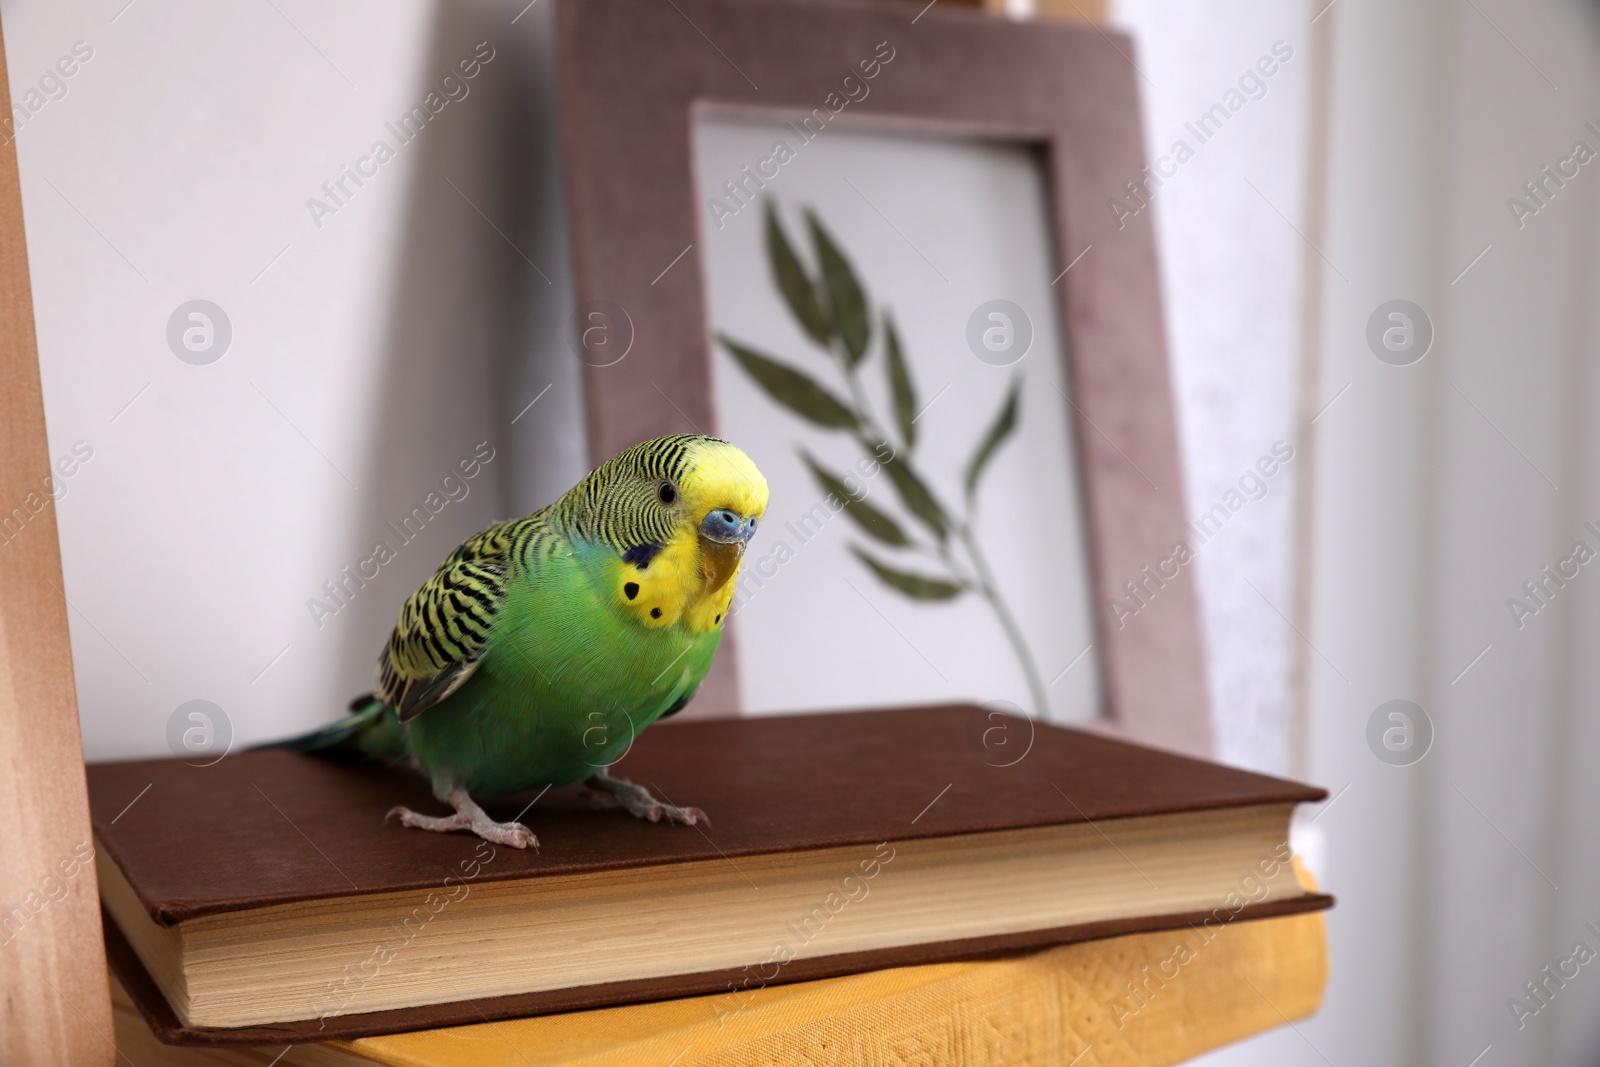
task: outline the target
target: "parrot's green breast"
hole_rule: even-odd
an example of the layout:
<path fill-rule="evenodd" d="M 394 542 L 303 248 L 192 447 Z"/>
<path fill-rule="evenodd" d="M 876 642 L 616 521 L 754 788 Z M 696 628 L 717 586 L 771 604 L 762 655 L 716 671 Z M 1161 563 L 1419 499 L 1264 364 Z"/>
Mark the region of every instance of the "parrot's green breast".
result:
<path fill-rule="evenodd" d="M 615 572 L 621 565 L 613 550 L 568 541 L 538 558 L 537 565 L 509 575 L 505 598 L 476 670 L 458 690 L 408 724 L 410 750 L 434 780 L 458 780 L 473 793 L 492 796 L 584 780 L 624 756 L 641 730 L 686 703 L 706 675 L 721 637 L 721 627 L 700 631 L 685 624 L 656 627 L 643 626 L 615 592 L 624 584 Z"/>

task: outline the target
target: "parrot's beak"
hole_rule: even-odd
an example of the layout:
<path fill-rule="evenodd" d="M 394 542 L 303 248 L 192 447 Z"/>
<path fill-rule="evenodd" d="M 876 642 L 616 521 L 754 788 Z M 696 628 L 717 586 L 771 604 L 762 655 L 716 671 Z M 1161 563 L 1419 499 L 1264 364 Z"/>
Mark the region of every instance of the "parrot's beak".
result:
<path fill-rule="evenodd" d="M 756 530 L 759 521 L 753 516 L 741 517 L 730 509 L 723 508 L 711 511 L 699 528 L 700 553 L 706 594 L 714 593 L 721 589 L 736 573 L 746 546 Z"/>

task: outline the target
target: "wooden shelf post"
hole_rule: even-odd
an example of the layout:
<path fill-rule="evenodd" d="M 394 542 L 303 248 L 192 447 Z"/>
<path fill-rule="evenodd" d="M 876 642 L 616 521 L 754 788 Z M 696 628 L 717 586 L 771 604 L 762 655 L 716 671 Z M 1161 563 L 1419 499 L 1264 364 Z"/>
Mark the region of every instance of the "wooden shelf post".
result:
<path fill-rule="evenodd" d="M 95 875 L 78 861 L 90 835 L 84 768 L 42 399 L 15 138 L 0 128 L 0 133 L 0 300 L 0 1063 L 22 1067 L 59 1064 L 106 1065 L 116 1062 Z M 0 31 L 0 98 L 8 115 L 11 107 Z M 62 864 L 76 873 L 64 879 Z"/>

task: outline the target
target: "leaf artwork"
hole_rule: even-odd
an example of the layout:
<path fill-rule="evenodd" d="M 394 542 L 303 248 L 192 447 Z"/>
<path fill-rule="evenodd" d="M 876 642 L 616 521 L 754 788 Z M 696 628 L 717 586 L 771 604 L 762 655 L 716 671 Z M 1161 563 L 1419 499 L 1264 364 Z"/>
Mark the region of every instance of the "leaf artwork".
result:
<path fill-rule="evenodd" d="M 769 200 L 765 214 L 767 247 L 775 282 L 791 313 L 809 337 L 819 345 L 826 346 L 830 343 L 831 327 L 822 310 L 816 287 L 803 268 L 784 234 L 774 206 Z"/>
<path fill-rule="evenodd" d="M 978 482 L 985 467 L 994 453 L 1015 428 L 1017 421 L 1017 408 L 1020 391 L 1020 379 L 1014 380 L 1000 411 L 978 448 L 969 464 L 965 480 L 966 493 L 969 499 L 975 494 Z"/>
<path fill-rule="evenodd" d="M 852 409 L 805 374 L 724 337 L 721 341 L 745 370 L 770 397 L 790 410 L 817 425 L 830 428 L 855 428 L 859 422 Z"/>
<path fill-rule="evenodd" d="M 822 491 L 839 499 L 844 506 L 846 513 L 864 532 L 883 543 L 896 547 L 909 547 L 912 543 L 902 528 L 894 519 L 852 492 L 841 478 L 825 469 L 808 453 L 801 451 L 802 458 L 809 468 Z"/>
<path fill-rule="evenodd" d="M 844 347 L 848 365 L 854 367 L 865 358 L 870 332 L 866 298 L 850 264 L 814 213 L 806 213 L 832 316 L 832 323 Z"/>
<path fill-rule="evenodd" d="M 928 487 L 905 460 L 898 456 L 882 461 L 882 466 L 905 506 L 934 533 L 940 542 L 946 541 L 949 531 L 949 524 L 944 511 Z"/>
<path fill-rule="evenodd" d="M 905 362 L 897 330 L 891 317 L 885 314 L 884 325 L 886 368 L 897 427 L 907 453 L 914 449 L 917 417 L 915 389 Z"/>
<path fill-rule="evenodd" d="M 1021 630 L 992 577 L 990 566 L 973 531 L 980 483 L 993 458 L 1017 429 L 1022 379 L 1013 379 L 1000 408 L 976 446 L 963 473 L 964 494 L 958 508 L 940 499 L 912 459 L 917 439 L 917 391 L 897 327 L 886 309 L 875 311 L 848 256 L 814 211 L 804 212 L 816 273 L 800 259 L 771 200 L 765 208 L 765 247 L 774 286 L 802 333 L 824 352 L 845 387 L 841 394 L 800 369 L 722 334 L 718 339 L 734 360 L 772 400 L 818 428 L 849 433 L 888 477 L 904 519 L 852 492 L 846 482 L 802 448 L 799 455 L 823 493 L 837 499 L 860 533 L 896 556 L 886 559 L 856 544 L 849 547 L 856 558 L 884 586 L 917 602 L 948 602 L 971 592 L 986 602 L 1012 648 L 1028 684 L 1036 714 L 1048 714 L 1048 696 Z M 872 354 L 875 322 L 883 353 L 893 435 L 870 404 L 859 375 Z M 897 557 L 919 555 L 922 563 L 908 569 Z"/>
<path fill-rule="evenodd" d="M 958 596 L 966 588 L 962 584 L 898 570 L 879 561 L 859 547 L 851 546 L 851 551 L 886 584 L 915 599 L 926 600 L 943 600 Z"/>

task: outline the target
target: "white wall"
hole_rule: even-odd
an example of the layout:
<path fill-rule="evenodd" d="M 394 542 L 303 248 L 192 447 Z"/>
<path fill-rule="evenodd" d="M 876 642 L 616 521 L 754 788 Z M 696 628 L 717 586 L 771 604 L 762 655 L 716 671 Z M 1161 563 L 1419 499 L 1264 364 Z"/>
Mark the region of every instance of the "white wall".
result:
<path fill-rule="evenodd" d="M 1297 447 L 1296 458 L 1267 484 L 1265 496 L 1248 502 L 1200 552 L 1200 590 L 1217 755 L 1224 761 L 1282 775 L 1292 771 L 1289 677 L 1298 638 L 1285 620 L 1294 614 L 1296 567 L 1294 515 L 1304 456 L 1299 420 L 1301 297 L 1309 94 L 1312 74 L 1311 9 L 1271 2 L 1177 5 L 1146 0 L 1116 0 L 1111 18 L 1134 36 L 1143 99 L 1147 152 L 1152 160 L 1175 159 L 1153 199 L 1185 470 L 1188 514 L 1193 518 L 1211 508 L 1279 440 Z M 1319 1062 L 1293 1031 L 1283 1028 L 1196 1061 L 1233 1066 Z M 1204 143 L 1190 127 L 1265 56 L 1276 60 L 1287 50 L 1289 60 L 1264 64 L 1274 75 L 1246 84 L 1243 105 Z M 1320 869 L 1321 837 L 1315 826 L 1297 833 L 1297 846 Z M 1195 154 L 1179 166 L 1174 157 L 1179 141 Z"/>
<path fill-rule="evenodd" d="M 1317 509 L 1313 543 L 1312 776 L 1339 795 L 1317 818 L 1326 843 L 1320 873 L 1340 904 L 1328 917 L 1333 964 L 1327 1003 L 1316 1018 L 1208 1058 L 1210 1062 L 1431 1065 L 1590 1064 L 1600 1055 L 1600 979 L 1587 966 L 1519 1029 L 1508 1002 L 1581 941 L 1600 951 L 1600 940 L 1582 925 L 1597 914 L 1595 721 L 1597 589 L 1586 568 L 1520 630 L 1507 604 L 1541 568 L 1571 554 L 1575 540 L 1600 543 L 1582 524 L 1600 514 L 1594 460 L 1595 234 L 1600 181 L 1588 166 L 1519 231 L 1505 201 L 1581 138 L 1600 151 L 1600 136 L 1584 130 L 1600 78 L 1600 31 L 1590 10 L 1570 3 L 1389 4 L 1343 0 L 1330 13 L 1334 65 L 1320 394 L 1333 405 L 1318 423 Z M 1364 336 L 1373 309 L 1393 297 L 1417 301 L 1435 323 L 1434 349 L 1415 366 L 1393 367 L 1377 360 Z M 1386 766 L 1369 748 L 1365 729 L 1375 707 L 1395 697 L 1418 702 L 1436 729 L 1432 751 L 1412 766 Z"/>
<path fill-rule="evenodd" d="M 1133 34 L 1144 102 L 1147 151 L 1153 162 L 1172 155 L 1181 141 L 1194 157 L 1162 168 L 1174 172 L 1153 197 L 1185 471 L 1188 514 L 1194 519 L 1225 498 L 1277 441 L 1296 443 L 1301 242 L 1295 231 L 1302 214 L 1306 94 L 1310 63 L 1309 14 L 1302 6 L 1268 2 L 1178 5 L 1150 0 L 1117 0 L 1112 21 Z M 1299 464 L 1291 461 L 1247 502 L 1197 554 L 1217 752 L 1227 762 L 1276 773 L 1289 770 L 1287 684 L 1293 635 L 1283 619 L 1293 611 L 1292 521 Z M 1188 127 L 1233 90 L 1264 56 L 1275 73 L 1245 85 L 1240 108 L 1203 143 Z"/>
<path fill-rule="evenodd" d="M 398 603 L 464 535 L 488 522 L 549 501 L 582 471 L 576 363 L 550 335 L 567 314 L 546 51 L 551 4 L 536 5 L 511 24 L 521 6 L 267 3 L 242 7 L 144 0 L 130 5 L 6 3 L 4 17 L 12 99 L 20 101 L 76 42 L 93 55 L 17 131 L 51 453 L 62 457 L 80 440 L 94 456 L 66 483 L 59 518 L 86 752 L 91 759 L 167 753 L 166 722 L 178 704 L 198 697 L 219 704 L 245 743 L 328 722 L 364 687 Z M 205 367 L 181 362 L 166 345 L 166 321 L 178 305 L 199 297 L 221 306 L 233 326 L 231 348 Z M 386 531 L 487 440 L 497 457 L 408 545 Z M 387 130 L 483 41 L 494 55 L 409 145 Z M 307 604 L 345 566 L 367 559 L 382 538 L 399 556 L 320 627 Z M 331 215 L 314 216 L 306 202 L 363 157 L 380 138 L 396 152 Z M 513 425 L 512 418 L 548 384 L 551 390 Z"/>
<path fill-rule="evenodd" d="M 1589 967 L 1536 1016 L 1518 1028 L 1506 1003 L 1545 966 L 1568 956 L 1579 939 L 1600 952 L 1600 940 L 1582 926 L 1600 913 L 1596 786 L 1587 765 L 1595 743 L 1595 610 L 1600 598 L 1586 570 L 1520 629 L 1507 604 L 1542 567 L 1570 554 L 1579 538 L 1600 549 L 1583 524 L 1600 516 L 1593 423 L 1600 392 L 1594 365 L 1600 179 L 1592 162 L 1519 230 L 1506 204 L 1541 167 L 1569 154 L 1578 139 L 1600 153 L 1600 138 L 1584 124 L 1600 118 L 1600 23 L 1587 5 L 1553 3 L 1429 9 L 1428 34 L 1444 52 L 1432 94 L 1432 143 L 1417 181 L 1428 259 L 1423 265 L 1426 302 L 1439 310 L 1441 350 L 1424 363 L 1423 522 L 1417 556 L 1422 587 L 1420 702 L 1435 715 L 1439 756 L 1417 764 L 1416 808 L 1425 847 L 1412 864 L 1421 901 L 1414 949 L 1430 981 L 1418 989 L 1407 1049 L 1412 1062 L 1452 1063 L 1492 1044 L 1496 1064 L 1592 1064 L 1600 1054 L 1600 978 Z"/>

